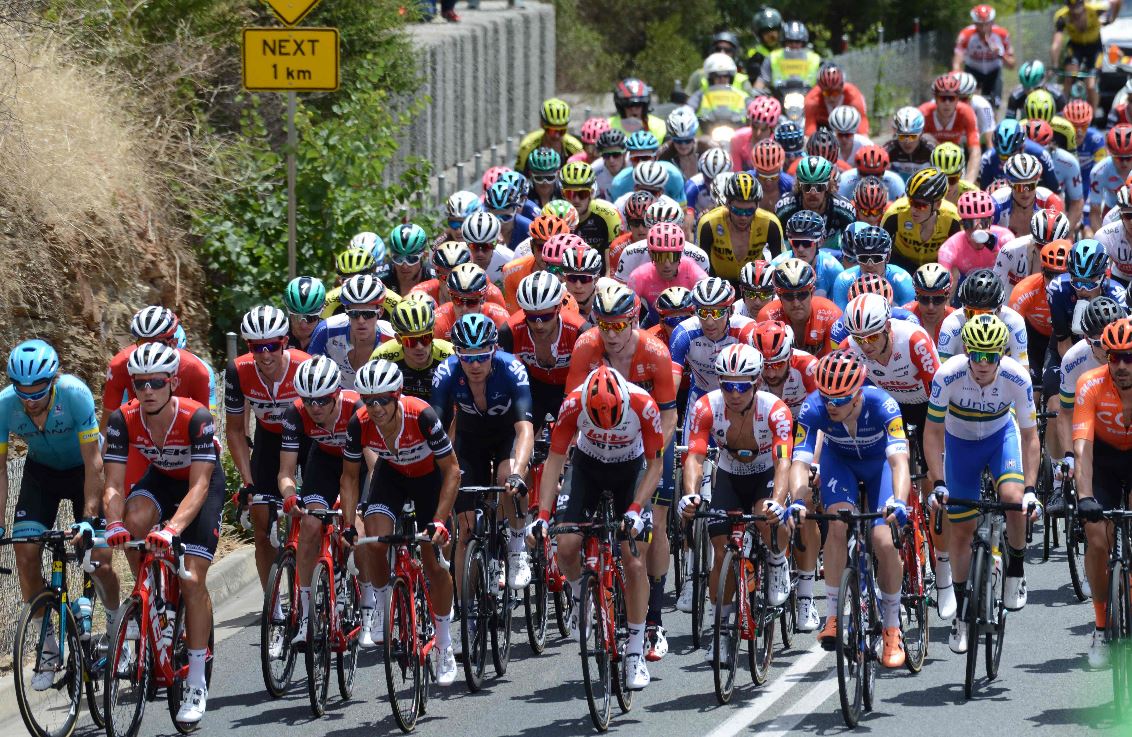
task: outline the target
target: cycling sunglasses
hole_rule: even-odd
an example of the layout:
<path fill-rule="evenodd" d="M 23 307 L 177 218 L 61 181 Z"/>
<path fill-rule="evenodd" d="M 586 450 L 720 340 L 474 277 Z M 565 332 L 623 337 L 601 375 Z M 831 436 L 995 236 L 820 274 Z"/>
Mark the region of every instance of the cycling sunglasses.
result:
<path fill-rule="evenodd" d="M 302 398 L 302 402 L 305 406 L 324 407 L 334 403 L 338 396 L 337 393 L 315 398 Z"/>
<path fill-rule="evenodd" d="M 167 378 L 155 378 L 153 379 L 133 379 L 133 385 L 136 391 L 141 391 L 145 389 L 157 390 L 162 389 L 169 385 L 171 380 Z"/>
<path fill-rule="evenodd" d="M 916 299 L 920 304 L 929 305 L 941 305 L 946 303 L 948 299 L 947 295 L 928 295 L 917 295 Z"/>
<path fill-rule="evenodd" d="M 472 353 L 464 353 L 457 350 L 456 354 L 461 362 L 471 363 L 473 364 L 485 362 L 491 360 L 494 354 L 494 347 L 486 352 Z"/>
<path fill-rule="evenodd" d="M 743 298 L 754 299 L 758 301 L 768 301 L 772 299 L 774 294 L 772 289 L 767 289 L 761 290 L 755 289 L 745 288 L 741 290 Z"/>
<path fill-rule="evenodd" d="M 470 250 L 479 252 L 492 251 L 496 248 L 496 243 L 468 243 Z"/>
<path fill-rule="evenodd" d="M 550 175 L 532 175 L 531 178 L 532 182 L 536 184 L 551 184 L 555 183 L 557 179 L 557 175 L 552 174 Z"/>
<path fill-rule="evenodd" d="M 543 129 L 546 133 L 550 133 L 554 134 L 563 135 L 567 132 L 567 127 L 563 126 L 544 126 Z"/>
<path fill-rule="evenodd" d="M 1108 362 L 1111 364 L 1132 364 L 1132 352 L 1112 352 L 1108 354 Z"/>
<path fill-rule="evenodd" d="M 583 201 L 591 199 L 593 194 L 591 189 L 564 189 L 563 194 L 566 199 L 573 201 Z"/>
<path fill-rule="evenodd" d="M 905 142 L 912 142 L 917 140 L 920 138 L 920 134 L 898 134 L 897 137 L 898 141 Z"/>
<path fill-rule="evenodd" d="M 794 302 L 794 301 L 799 302 L 804 301 L 812 296 L 812 289 L 802 289 L 804 290 L 784 291 L 778 292 L 778 297 L 780 301 L 785 302 L 789 301 Z"/>
<path fill-rule="evenodd" d="M 282 349 L 286 344 L 286 340 L 274 340 L 276 341 L 256 342 L 248 342 L 249 350 L 253 353 L 258 354 L 271 353 Z"/>
<path fill-rule="evenodd" d="M 677 314 L 664 316 L 660 319 L 665 325 L 673 329 L 690 316 L 687 314 Z"/>
<path fill-rule="evenodd" d="M 800 186 L 803 192 L 826 192 L 829 187 L 829 183 L 804 183 Z"/>
<path fill-rule="evenodd" d="M 920 210 L 929 209 L 933 206 L 933 203 L 929 201 L 917 199 L 910 199 L 909 204 L 912 209 Z"/>
<path fill-rule="evenodd" d="M 547 312 L 526 312 L 524 317 L 525 321 L 533 323 L 543 323 L 555 320 L 559 314 L 559 309 L 555 309 Z"/>
<path fill-rule="evenodd" d="M 462 220 L 448 220 L 447 223 L 448 227 L 453 230 L 459 230 L 462 228 L 463 222 Z"/>
<path fill-rule="evenodd" d="M 632 327 L 633 322 L 629 320 L 613 321 L 606 321 L 598 319 L 597 322 L 597 326 L 601 331 L 614 332 L 621 332 Z"/>
<path fill-rule="evenodd" d="M 1120 210 L 1120 216 L 1122 220 L 1128 220 L 1132 219 L 1132 210 Z"/>
<path fill-rule="evenodd" d="M 399 340 L 402 346 L 406 348 L 425 347 L 430 346 L 434 340 L 432 334 L 416 335 L 415 336 L 407 335 L 399 336 Z"/>
<path fill-rule="evenodd" d="M 723 391 L 725 392 L 737 394 L 743 394 L 751 391 L 754 387 L 754 383 L 750 381 L 725 381 L 721 380 L 720 385 Z"/>
<path fill-rule="evenodd" d="M 41 399 L 48 395 L 54 383 L 52 379 L 43 389 L 37 391 L 31 392 L 26 391 L 23 387 L 35 385 L 27 385 L 11 384 L 16 395 L 21 399 L 29 401 L 36 401 Z"/>
<path fill-rule="evenodd" d="M 882 330 L 882 331 L 865 336 L 861 336 L 853 335 L 854 339 L 861 345 L 873 345 L 879 342 L 886 334 L 886 332 Z"/>
<path fill-rule="evenodd" d="M 866 254 L 864 255 L 859 255 L 855 258 L 858 264 L 869 265 L 879 265 L 887 262 L 889 258 L 887 254 Z"/>
<path fill-rule="evenodd" d="M 960 221 L 961 228 L 966 231 L 978 229 L 986 230 L 991 224 L 991 218 L 980 218 L 978 219 L 965 219 Z"/>
<path fill-rule="evenodd" d="M 321 320 L 321 316 L 318 314 L 305 314 L 295 313 L 289 313 L 290 317 L 298 319 L 301 322 L 307 324 L 316 324 Z"/>
<path fill-rule="evenodd" d="M 1016 191 L 1023 192 L 1030 192 L 1036 190 L 1037 184 L 1033 182 L 1027 182 L 1025 183 L 1014 183 L 1010 186 Z M 1132 162 L 1132 156 L 1127 159 Z"/>
<path fill-rule="evenodd" d="M 967 354 L 970 361 L 975 363 L 990 364 L 998 364 L 1001 360 L 1003 356 L 1003 352 L 993 351 L 968 351 Z"/>
<path fill-rule="evenodd" d="M 983 314 L 993 314 L 994 310 L 989 309 L 964 307 L 963 312 L 966 320 L 970 320 L 975 316 Z"/>
<path fill-rule="evenodd" d="M 936 95 L 935 99 L 940 102 L 954 102 L 957 100 L 957 96 L 951 95 Z"/>
<path fill-rule="evenodd" d="M 839 408 L 848 405 L 856 398 L 857 394 L 855 391 L 853 394 L 842 397 L 832 397 L 822 394 L 821 395 L 823 402 L 829 407 Z"/>
<path fill-rule="evenodd" d="M 356 310 L 346 310 L 347 317 L 352 320 L 356 319 L 367 320 L 376 319 L 380 313 L 376 310 L 368 309 L 360 309 Z"/>
<path fill-rule="evenodd" d="M 752 217 L 755 213 L 758 207 L 743 208 L 729 205 L 729 211 L 734 215 L 738 217 Z"/>
<path fill-rule="evenodd" d="M 615 150 L 613 151 L 604 151 L 600 154 L 603 159 L 622 157 L 626 154 L 626 150 Z"/>
<path fill-rule="evenodd" d="M 516 217 L 514 212 L 501 211 L 493 210 L 492 212 L 501 223 L 505 223 L 510 222 Z M 394 263 L 397 263 L 395 259 Z"/>
<path fill-rule="evenodd" d="M 396 265 L 409 266 L 417 266 L 422 260 L 424 254 L 414 254 L 416 255 L 398 256 L 392 256 L 391 259 L 392 263 Z M 499 216 L 501 220 L 503 220 L 502 216 Z"/>
<path fill-rule="evenodd" d="M 801 248 L 806 248 L 815 247 L 818 245 L 818 241 L 813 239 L 797 238 L 787 238 L 792 248 L 796 249 Z"/>
<path fill-rule="evenodd" d="M 385 407 L 397 401 L 398 397 L 396 394 L 387 394 L 385 395 L 365 395 L 361 396 L 361 400 L 367 407 L 376 405 L 377 406 Z"/>
<path fill-rule="evenodd" d="M 627 225 L 630 229 L 635 228 L 639 228 L 644 227 L 645 223 L 644 219 L 627 219 Z"/>
<path fill-rule="evenodd" d="M 1089 291 L 1097 289 L 1101 286 L 1101 280 L 1088 280 L 1070 279 L 1070 283 L 1073 288 L 1080 291 Z"/>
<path fill-rule="evenodd" d="M 578 284 L 587 284 L 591 283 L 596 279 L 596 275 L 586 274 L 566 274 L 565 278 L 568 282 Z"/>
<path fill-rule="evenodd" d="M 722 307 L 718 308 L 696 308 L 696 315 L 702 319 L 720 319 L 730 314 L 730 307 Z"/>
<path fill-rule="evenodd" d="M 466 308 L 472 308 L 483 304 L 485 300 L 481 297 L 466 298 L 455 295 L 452 295 L 452 302 Z"/>
<path fill-rule="evenodd" d="M 663 251 L 665 252 L 650 251 L 649 254 L 651 261 L 655 264 L 669 264 L 676 263 L 679 261 L 682 254 L 678 252 L 674 252 Z"/>
<path fill-rule="evenodd" d="M 857 212 L 861 217 L 870 218 L 879 218 L 884 212 L 883 208 L 868 209 L 866 208 L 857 207 Z"/>

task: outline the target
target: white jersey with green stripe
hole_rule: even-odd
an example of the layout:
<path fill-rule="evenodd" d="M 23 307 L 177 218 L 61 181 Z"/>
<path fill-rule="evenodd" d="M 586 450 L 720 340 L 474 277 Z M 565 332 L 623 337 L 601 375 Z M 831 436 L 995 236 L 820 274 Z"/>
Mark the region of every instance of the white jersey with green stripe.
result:
<path fill-rule="evenodd" d="M 977 384 L 970 372 L 968 356 L 956 355 L 946 360 L 934 376 L 928 410 L 928 421 L 943 422 L 947 433 L 959 439 L 978 441 L 994 435 L 1009 422 L 1016 422 L 1021 429 L 1036 426 L 1036 413 L 1029 371 L 1008 355 L 1002 358 L 993 381 L 985 387 Z"/>

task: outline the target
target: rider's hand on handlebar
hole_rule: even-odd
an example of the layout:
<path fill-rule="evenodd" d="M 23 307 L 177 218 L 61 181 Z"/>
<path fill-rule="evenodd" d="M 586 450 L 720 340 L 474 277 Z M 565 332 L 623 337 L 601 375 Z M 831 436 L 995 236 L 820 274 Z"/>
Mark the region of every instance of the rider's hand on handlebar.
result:
<path fill-rule="evenodd" d="M 149 550 L 155 552 L 163 552 L 171 548 L 175 537 L 179 536 L 180 532 L 175 526 L 170 523 L 164 523 L 160 528 L 150 531 L 146 537 L 146 545 Z"/>
<path fill-rule="evenodd" d="M 1043 511 L 1043 507 L 1037 496 L 1034 487 L 1026 487 L 1022 499 L 1021 504 L 1024 512 L 1028 512 L 1031 522 L 1035 522 L 1042 518 Z"/>
<path fill-rule="evenodd" d="M 779 524 L 785 523 L 789 514 L 785 506 L 772 499 L 764 500 L 764 515 L 776 517 Z"/>
<path fill-rule="evenodd" d="M 678 503 L 678 512 L 683 519 L 692 519 L 695 513 L 699 507 L 702 501 L 701 495 L 697 494 L 689 494 L 681 497 Z"/>
<path fill-rule="evenodd" d="M 937 482 L 933 490 L 929 495 L 928 502 L 930 509 L 934 512 L 947 505 L 949 498 L 949 492 L 946 486 L 941 482 Z"/>
<path fill-rule="evenodd" d="M 631 534 L 634 538 L 638 537 L 643 533 L 645 526 L 645 520 L 641 513 L 641 509 L 639 505 L 635 504 L 631 504 L 623 517 L 623 525 L 625 532 Z"/>
<path fill-rule="evenodd" d="M 1075 455 L 1071 452 L 1067 452 L 1062 460 L 1054 463 L 1054 479 L 1058 481 L 1063 481 L 1068 478 L 1073 478 L 1075 463 Z"/>
<path fill-rule="evenodd" d="M 358 535 L 357 531 L 353 525 L 350 525 L 345 527 L 342 533 L 342 539 L 349 547 L 353 547 Z"/>
<path fill-rule="evenodd" d="M 909 517 L 907 504 L 903 501 L 894 497 L 890 497 L 885 503 L 884 509 L 886 514 L 885 521 L 890 524 L 896 522 L 898 526 L 902 528 L 908 524 Z"/>
<path fill-rule="evenodd" d="M 805 520 L 807 512 L 807 505 L 802 499 L 795 499 L 786 509 L 786 525 L 792 530 L 796 519 L 799 524 Z"/>
<path fill-rule="evenodd" d="M 549 533 L 549 527 L 548 520 L 539 516 L 526 527 L 525 534 L 526 542 L 529 547 L 533 547 L 536 543 L 536 530 L 539 530 L 539 536 L 546 537 Z"/>
<path fill-rule="evenodd" d="M 81 545 L 88 545 L 92 542 L 94 534 L 94 527 L 88 519 L 82 519 L 71 525 L 70 531 L 74 536 L 70 543 L 77 548 Z M 2 537 L 2 532 L 0 532 L 0 537 Z"/>
<path fill-rule="evenodd" d="M 109 547 L 119 549 L 132 540 L 132 535 L 123 524 L 121 521 L 113 521 L 108 524 L 106 530 L 106 542 Z"/>
<path fill-rule="evenodd" d="M 433 545 L 439 546 L 443 546 L 447 544 L 449 539 L 449 532 L 443 520 L 436 519 L 435 518 L 427 527 L 427 532 L 431 537 Z"/>
<path fill-rule="evenodd" d="M 528 488 L 526 483 L 521 475 L 516 473 L 512 473 L 508 477 L 505 485 L 509 494 L 525 496 L 528 492 Z"/>
<path fill-rule="evenodd" d="M 296 494 L 292 494 L 283 499 L 282 509 L 285 515 L 300 516 L 304 507 L 302 499 Z"/>

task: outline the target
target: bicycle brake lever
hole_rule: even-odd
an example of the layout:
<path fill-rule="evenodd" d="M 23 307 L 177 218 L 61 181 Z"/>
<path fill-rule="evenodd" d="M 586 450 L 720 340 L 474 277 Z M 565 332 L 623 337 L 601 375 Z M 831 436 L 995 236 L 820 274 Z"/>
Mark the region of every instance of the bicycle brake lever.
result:
<path fill-rule="evenodd" d="M 1036 504 L 1032 503 L 1028 505 L 1026 512 L 1026 541 L 1027 545 L 1032 543 L 1033 538 L 1033 525 L 1034 521 L 1031 515 L 1036 508 Z"/>
<path fill-rule="evenodd" d="M 794 526 L 792 538 L 792 544 L 795 550 L 799 552 L 805 552 L 807 548 L 805 544 L 802 541 L 800 521 L 800 514 L 799 510 L 795 509 L 791 511 L 794 519 Z"/>

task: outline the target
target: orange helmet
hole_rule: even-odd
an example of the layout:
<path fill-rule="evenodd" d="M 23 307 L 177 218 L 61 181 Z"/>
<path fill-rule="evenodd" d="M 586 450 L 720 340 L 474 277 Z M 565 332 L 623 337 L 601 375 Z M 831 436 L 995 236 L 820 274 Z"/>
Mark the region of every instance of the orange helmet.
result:
<path fill-rule="evenodd" d="M 1132 318 L 1124 318 L 1111 323 L 1104 328 L 1101 337 L 1102 346 L 1109 352 L 1127 352 L 1132 351 Z"/>
<path fill-rule="evenodd" d="M 852 284 L 849 289 L 847 299 L 850 301 L 857 296 L 870 293 L 879 294 L 883 296 L 890 304 L 894 296 L 892 287 L 884 277 L 880 275 L 872 273 L 863 273 Z"/>
<path fill-rule="evenodd" d="M 819 391 L 822 395 L 833 398 L 839 398 L 849 396 L 857 392 L 862 386 L 866 377 L 866 369 L 857 354 L 847 351 L 836 350 L 830 353 L 819 360 L 816 370 L 816 379 Z"/>
<path fill-rule="evenodd" d="M 1048 270 L 1060 273 L 1065 273 L 1068 269 L 1068 258 L 1070 250 L 1072 246 L 1069 240 L 1063 239 L 1059 239 L 1049 243 L 1042 248 L 1040 253 L 1041 265 L 1044 270 Z"/>
<path fill-rule="evenodd" d="M 753 334 L 753 344 L 762 354 L 766 363 L 778 363 L 789 359 L 793 352 L 793 332 L 789 325 L 781 321 L 765 321 L 758 324 Z"/>
<path fill-rule="evenodd" d="M 624 419 L 629 410 L 629 390 L 621 374 L 611 367 L 602 365 L 589 373 L 582 389 L 582 409 L 590 420 L 599 428 L 608 430 L 618 426 Z"/>
<path fill-rule="evenodd" d="M 752 154 L 755 169 L 758 173 L 765 174 L 776 173 L 781 170 L 785 162 L 785 152 L 782 146 L 774 140 L 769 138 L 761 140 L 755 144 Z"/>
<path fill-rule="evenodd" d="M 539 215 L 530 223 L 529 230 L 529 235 L 535 240 L 545 242 L 555 235 L 563 234 L 567 234 L 571 231 L 565 220 L 551 215 Z"/>

